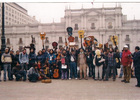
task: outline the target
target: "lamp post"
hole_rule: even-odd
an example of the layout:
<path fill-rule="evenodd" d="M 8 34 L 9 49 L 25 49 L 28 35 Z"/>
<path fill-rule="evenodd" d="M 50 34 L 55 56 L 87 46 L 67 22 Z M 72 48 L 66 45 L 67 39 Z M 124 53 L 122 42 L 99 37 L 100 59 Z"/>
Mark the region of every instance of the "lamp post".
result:
<path fill-rule="evenodd" d="M 1 41 L 1 48 L 2 54 L 4 52 L 6 47 L 5 40 L 5 27 L 4 22 L 5 24 L 4 18 L 5 20 L 4 16 L 5 12 L 4 14 L 4 3 L 2 3 L 2 27 L 1 34 L 2 32 Z"/>

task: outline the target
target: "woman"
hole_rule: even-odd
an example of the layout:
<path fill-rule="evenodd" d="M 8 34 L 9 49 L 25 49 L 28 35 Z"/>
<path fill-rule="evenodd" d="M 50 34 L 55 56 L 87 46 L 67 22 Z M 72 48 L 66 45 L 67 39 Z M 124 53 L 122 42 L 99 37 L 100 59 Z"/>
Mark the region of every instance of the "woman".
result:
<path fill-rule="evenodd" d="M 37 57 L 36 58 L 37 64 L 38 62 L 42 63 L 43 61 L 42 51 L 40 50 L 38 53 Z"/>
<path fill-rule="evenodd" d="M 29 70 L 32 66 L 33 68 L 34 63 L 35 65 L 36 59 L 36 55 L 33 48 L 32 50 L 31 48 L 29 55 Z"/>

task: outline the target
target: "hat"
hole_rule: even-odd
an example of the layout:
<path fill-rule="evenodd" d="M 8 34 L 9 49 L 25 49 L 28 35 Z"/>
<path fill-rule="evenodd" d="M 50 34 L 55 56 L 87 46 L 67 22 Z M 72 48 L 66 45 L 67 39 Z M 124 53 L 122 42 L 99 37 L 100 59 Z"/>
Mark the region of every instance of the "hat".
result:
<path fill-rule="evenodd" d="M 125 44 L 124 48 L 128 48 L 127 44 L 126 46 Z"/>
<path fill-rule="evenodd" d="M 6 51 L 8 49 L 9 51 L 9 48 L 5 48 Z"/>

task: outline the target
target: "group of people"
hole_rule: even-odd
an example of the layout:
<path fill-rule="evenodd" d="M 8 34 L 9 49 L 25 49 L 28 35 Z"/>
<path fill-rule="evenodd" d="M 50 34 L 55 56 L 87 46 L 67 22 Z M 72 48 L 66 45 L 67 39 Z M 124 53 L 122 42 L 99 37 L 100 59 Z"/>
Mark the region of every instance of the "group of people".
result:
<path fill-rule="evenodd" d="M 131 67 L 132 65 L 135 69 L 135 75 L 137 79 L 137 87 L 140 87 L 140 53 L 139 48 L 140 47 L 136 46 L 135 51 L 135 53 L 131 53 L 128 49 L 128 45 L 125 45 L 121 53 L 117 48 L 113 49 L 114 48 L 109 48 L 105 50 L 101 48 L 97 47 L 93 50 L 86 48 L 87 49 L 72 47 L 74 48 L 69 48 L 63 49 L 65 48 L 57 49 L 46 49 L 48 50 L 43 49 L 39 51 L 37 55 L 36 56 L 35 49 L 31 48 L 29 53 L 28 55 L 25 48 L 22 52 L 17 51 L 14 55 L 14 51 L 7 48 L 6 48 L 4 53 L 2 54 L 0 51 L 0 82 L 1 80 L 1 72 L 3 69 L 4 73 L 4 81 L 8 80 L 7 79 L 7 70 L 8 72 L 8 79 L 12 81 L 12 80 L 16 79 L 16 81 L 22 81 L 20 80 L 26 81 L 27 79 L 32 82 L 35 82 L 42 79 L 53 79 L 51 78 L 58 79 L 63 79 L 61 80 L 67 79 L 71 80 L 73 78 L 77 80 L 77 79 L 81 80 L 82 79 L 88 80 L 88 77 L 92 77 L 95 81 L 99 80 L 100 81 L 107 81 L 112 77 L 114 82 L 115 81 L 118 74 L 117 69 L 121 67 L 120 77 L 119 75 L 120 79 L 124 73 L 124 79 L 121 81 L 129 84 L 131 76 Z"/>

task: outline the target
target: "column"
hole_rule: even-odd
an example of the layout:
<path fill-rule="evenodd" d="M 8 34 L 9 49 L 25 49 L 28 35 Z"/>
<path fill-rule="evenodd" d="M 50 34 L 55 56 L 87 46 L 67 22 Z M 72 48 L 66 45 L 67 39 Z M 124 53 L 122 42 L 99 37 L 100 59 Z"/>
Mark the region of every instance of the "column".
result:
<path fill-rule="evenodd" d="M 115 26 L 117 29 L 117 15 L 115 15 L 116 19 L 115 17 Z"/>

